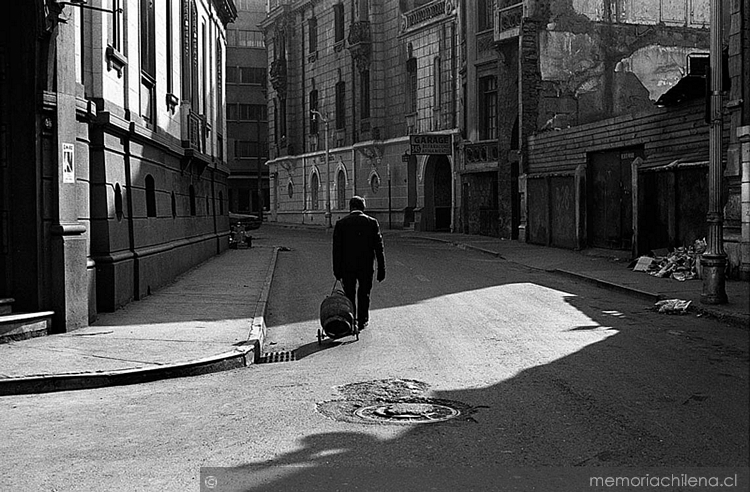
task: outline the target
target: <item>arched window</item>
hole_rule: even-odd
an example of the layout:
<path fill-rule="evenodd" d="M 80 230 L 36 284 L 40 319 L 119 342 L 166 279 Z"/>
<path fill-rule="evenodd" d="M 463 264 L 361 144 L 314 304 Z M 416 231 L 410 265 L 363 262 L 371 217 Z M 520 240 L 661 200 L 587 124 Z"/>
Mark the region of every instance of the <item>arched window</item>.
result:
<path fill-rule="evenodd" d="M 314 211 L 318 209 L 318 195 L 319 181 L 317 173 L 313 173 L 311 180 L 310 188 L 311 194 L 311 207 Z"/>
<path fill-rule="evenodd" d="M 171 205 L 172 217 L 176 219 L 177 214 L 176 205 L 176 200 L 175 193 L 171 191 Z"/>
<path fill-rule="evenodd" d="M 189 185 L 189 197 L 190 215 L 195 217 L 196 213 L 196 200 L 195 189 L 193 185 Z"/>
<path fill-rule="evenodd" d="M 150 175 L 145 176 L 146 200 L 146 211 L 147 217 L 157 217 L 156 206 L 155 185 L 154 178 Z"/>
<path fill-rule="evenodd" d="M 337 209 L 345 209 L 346 205 L 346 178 L 345 174 L 343 170 L 340 170 L 337 176 Z"/>
<path fill-rule="evenodd" d="M 117 221 L 121 221 L 123 217 L 123 202 L 122 191 L 118 182 L 115 186 L 115 194 L 114 198 L 115 206 L 115 214 Z"/>

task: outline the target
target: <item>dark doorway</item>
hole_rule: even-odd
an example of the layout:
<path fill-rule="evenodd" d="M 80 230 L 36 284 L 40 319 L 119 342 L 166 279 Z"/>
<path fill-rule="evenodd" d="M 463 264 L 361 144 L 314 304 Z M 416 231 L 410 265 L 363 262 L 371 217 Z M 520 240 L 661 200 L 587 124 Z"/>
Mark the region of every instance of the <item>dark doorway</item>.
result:
<path fill-rule="evenodd" d="M 631 250 L 633 234 L 632 215 L 632 179 L 631 164 L 636 157 L 642 157 L 643 153 L 641 148 L 636 148 L 590 153 L 587 175 L 587 208 L 588 226 L 587 233 L 589 246 L 617 250 Z"/>
<path fill-rule="evenodd" d="M 452 210 L 452 184 L 451 165 L 446 155 L 431 156 L 426 163 L 424 181 L 425 202 L 422 217 L 422 229 L 429 231 L 450 231 Z"/>

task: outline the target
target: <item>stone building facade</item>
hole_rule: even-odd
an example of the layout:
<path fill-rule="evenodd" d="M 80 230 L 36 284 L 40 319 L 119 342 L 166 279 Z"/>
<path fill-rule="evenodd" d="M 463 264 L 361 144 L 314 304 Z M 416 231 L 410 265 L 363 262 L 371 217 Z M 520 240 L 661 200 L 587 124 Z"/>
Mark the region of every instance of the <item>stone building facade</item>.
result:
<path fill-rule="evenodd" d="M 228 228 L 226 190 L 224 90 L 225 30 L 237 13 L 231 0 L 115 0 L 105 7 L 37 0 L 10 4 L 0 28 L 0 116 L 2 175 L 2 279 L 0 297 L 13 300 L 13 312 L 51 312 L 51 330 L 64 331 L 87 325 L 99 312 L 113 310 L 171 281 L 177 275 L 227 248 Z M 19 332 L 0 335 L 25 336 L 22 326 Z"/>
<path fill-rule="evenodd" d="M 348 199 L 356 194 L 366 198 L 369 212 L 390 228 L 414 227 L 429 230 L 450 230 L 454 225 L 456 205 L 455 161 L 459 99 L 458 74 L 458 31 L 456 3 L 450 0 L 373 2 L 369 0 L 271 1 L 264 25 L 269 59 L 270 86 L 268 96 L 271 193 L 271 221 L 329 225 L 348 212 Z M 451 146 L 441 154 L 412 154 L 411 135 L 447 135 Z"/>

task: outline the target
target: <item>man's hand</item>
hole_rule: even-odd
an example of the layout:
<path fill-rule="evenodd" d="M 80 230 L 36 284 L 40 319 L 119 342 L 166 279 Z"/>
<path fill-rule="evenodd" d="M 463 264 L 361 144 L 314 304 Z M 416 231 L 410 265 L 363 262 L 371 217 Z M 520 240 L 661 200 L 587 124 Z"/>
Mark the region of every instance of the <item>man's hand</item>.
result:
<path fill-rule="evenodd" d="M 378 268 L 377 274 L 377 278 L 378 282 L 382 282 L 385 278 L 386 274 L 385 273 L 385 268 Z"/>

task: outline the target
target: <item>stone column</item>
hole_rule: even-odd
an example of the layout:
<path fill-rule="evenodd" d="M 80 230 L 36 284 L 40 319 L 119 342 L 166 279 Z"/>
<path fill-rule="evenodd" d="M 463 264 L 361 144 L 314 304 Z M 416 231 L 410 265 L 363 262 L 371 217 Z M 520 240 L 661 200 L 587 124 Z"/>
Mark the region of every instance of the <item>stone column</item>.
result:
<path fill-rule="evenodd" d="M 77 145 L 76 88 L 75 30 L 80 28 L 74 20 L 73 6 L 66 6 L 64 13 L 70 20 L 66 23 L 58 23 L 53 34 L 54 55 L 56 59 L 56 152 L 52 152 L 50 166 L 53 192 L 52 215 L 50 229 L 50 299 L 54 312 L 53 331 L 68 331 L 88 325 L 88 294 L 86 226 L 78 221 L 79 201 L 87 199 L 80 190 L 79 179 L 86 178 L 80 174 L 87 167 L 79 164 L 88 158 L 88 149 L 86 144 Z"/>

